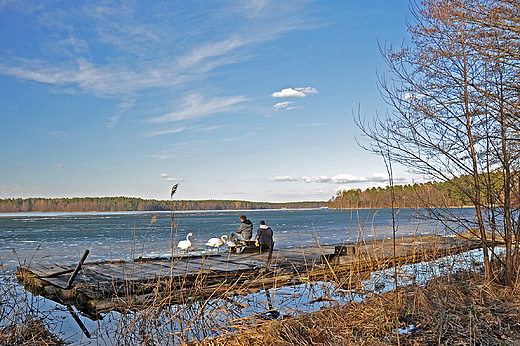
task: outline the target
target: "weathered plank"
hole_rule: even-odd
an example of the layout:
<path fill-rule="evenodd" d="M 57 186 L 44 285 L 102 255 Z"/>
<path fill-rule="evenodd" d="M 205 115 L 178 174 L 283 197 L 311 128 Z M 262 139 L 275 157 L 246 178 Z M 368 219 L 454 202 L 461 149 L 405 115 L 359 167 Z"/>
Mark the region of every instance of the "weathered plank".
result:
<path fill-rule="evenodd" d="M 192 265 L 195 264 L 200 266 L 200 268 L 217 272 L 236 272 L 253 269 L 253 267 L 249 265 L 242 263 L 237 263 L 229 261 L 218 261 L 212 258 L 213 259 L 193 259 L 191 262 Z"/>
<path fill-rule="evenodd" d="M 95 266 L 88 266 L 89 269 L 95 272 L 106 276 L 112 278 L 120 280 L 135 281 L 147 280 L 151 278 L 158 277 L 162 271 L 166 271 L 163 267 L 155 265 L 149 264 L 136 264 L 130 268 L 126 267 L 125 271 L 118 271 L 117 265 L 99 264 Z"/>
<path fill-rule="evenodd" d="M 70 273 L 74 270 L 74 265 L 59 265 L 49 262 L 33 262 L 21 267 L 23 267 L 37 275 L 42 278 L 44 278 L 63 274 Z"/>

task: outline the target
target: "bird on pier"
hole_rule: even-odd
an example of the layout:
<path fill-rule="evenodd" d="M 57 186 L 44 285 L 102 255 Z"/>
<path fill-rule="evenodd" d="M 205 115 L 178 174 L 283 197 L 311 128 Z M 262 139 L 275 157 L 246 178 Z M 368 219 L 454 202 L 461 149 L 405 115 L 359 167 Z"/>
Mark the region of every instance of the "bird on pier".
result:
<path fill-rule="evenodd" d="M 186 251 L 193 245 L 189 239 L 190 236 L 193 237 L 195 236 L 191 233 L 190 233 L 186 236 L 186 240 L 179 241 L 177 247 Z"/>
<path fill-rule="evenodd" d="M 229 239 L 230 238 L 226 235 L 224 235 L 220 238 L 211 238 L 206 242 L 206 246 L 212 247 L 213 248 L 217 248 L 218 251 L 220 247 L 221 246 L 225 244 L 228 243 Z M 227 241 L 224 239 L 228 239 Z"/>

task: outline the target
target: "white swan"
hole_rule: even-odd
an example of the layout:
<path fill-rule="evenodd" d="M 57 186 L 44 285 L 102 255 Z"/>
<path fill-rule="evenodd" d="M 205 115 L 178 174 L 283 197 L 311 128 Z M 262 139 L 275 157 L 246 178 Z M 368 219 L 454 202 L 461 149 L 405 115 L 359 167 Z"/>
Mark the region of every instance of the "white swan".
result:
<path fill-rule="evenodd" d="M 206 246 L 219 249 L 220 247 L 221 246 L 225 244 L 229 241 L 229 237 L 226 235 L 224 235 L 220 238 L 213 238 L 209 239 L 206 243 Z M 225 239 L 226 237 L 228 240 L 227 242 Z"/>
<path fill-rule="evenodd" d="M 190 233 L 186 236 L 186 240 L 179 241 L 177 247 L 186 251 L 187 250 L 191 247 L 192 244 L 190 240 L 189 239 L 190 236 L 193 237 L 195 236 L 191 233 Z"/>

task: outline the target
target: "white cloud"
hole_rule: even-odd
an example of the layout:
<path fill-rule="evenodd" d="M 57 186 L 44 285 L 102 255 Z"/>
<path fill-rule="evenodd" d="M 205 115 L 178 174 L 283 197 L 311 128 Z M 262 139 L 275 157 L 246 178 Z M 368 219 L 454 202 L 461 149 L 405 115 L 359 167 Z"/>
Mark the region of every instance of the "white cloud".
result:
<path fill-rule="evenodd" d="M 386 175 L 382 173 L 377 173 L 369 177 L 356 176 L 349 174 L 339 174 L 332 177 L 325 176 L 325 175 L 309 177 L 303 176 L 302 180 L 307 183 L 321 183 L 340 184 L 357 183 L 361 182 L 368 183 L 374 182 L 379 183 L 384 183 L 388 179 Z"/>
<path fill-rule="evenodd" d="M 169 159 L 175 157 L 175 155 L 169 155 L 165 154 L 161 155 L 157 154 L 155 155 L 151 155 L 151 157 L 156 159 L 159 160 Z"/>
<path fill-rule="evenodd" d="M 369 177 L 357 176 L 350 174 L 340 174 L 330 177 L 325 175 L 308 177 L 309 176 L 304 176 L 301 178 L 290 176 L 277 176 L 270 179 L 271 181 L 278 182 L 299 181 L 303 181 L 306 183 L 318 183 L 337 184 L 362 183 L 385 183 L 388 179 L 387 175 L 383 173 L 376 173 Z"/>
<path fill-rule="evenodd" d="M 110 120 L 108 124 L 107 125 L 108 128 L 113 128 L 117 123 L 119 119 L 122 115 L 124 112 L 133 107 L 135 103 L 135 99 L 127 99 L 117 105 L 119 109 L 114 116 L 110 117 L 109 120 Z"/>
<path fill-rule="evenodd" d="M 74 93 L 79 92 L 118 100 L 120 109 L 107 119 L 107 127 L 114 127 L 126 110 L 134 106 L 135 101 L 145 92 L 164 89 L 172 94 L 179 90 L 188 90 L 188 83 L 205 80 L 218 68 L 256 58 L 260 44 L 272 41 L 290 32 L 314 28 L 314 21 L 305 9 L 310 1 L 293 1 L 281 3 L 265 0 L 242 0 L 218 3 L 214 11 L 208 11 L 195 5 L 189 13 L 188 21 L 182 22 L 183 13 L 171 20 L 163 20 L 176 10 L 175 5 L 151 4 L 142 12 L 139 4 L 132 2 L 107 2 L 75 3 L 57 10 L 53 2 L 22 6 L 18 0 L 0 0 L 0 13 L 12 4 L 18 4 L 15 9 L 28 17 L 20 22 L 30 23 L 38 33 L 53 33 L 49 35 L 42 34 L 32 55 L 22 55 L 15 49 L 5 46 L 0 54 L 0 75 L 49 85 L 50 92 Z M 186 108 L 152 120 L 156 122 L 164 122 L 190 119 L 198 115 L 207 116 L 218 113 L 207 109 L 193 114 Z M 210 99 L 209 109 L 217 107 L 223 100 L 235 105 L 246 100 L 243 96 Z M 292 88 L 299 96 L 314 92 L 312 88 Z M 222 25 L 233 22 L 237 25 Z M 244 14 L 249 18 L 243 22 Z"/>
<path fill-rule="evenodd" d="M 275 111 L 278 111 L 280 109 L 285 108 L 294 103 L 293 101 L 284 101 L 286 102 L 281 102 L 274 105 L 271 109 Z"/>
<path fill-rule="evenodd" d="M 240 141 L 244 139 L 243 137 L 231 137 L 233 138 L 227 138 L 219 140 L 222 142 L 231 142 Z"/>
<path fill-rule="evenodd" d="M 323 176 L 319 176 L 309 177 L 305 176 L 302 178 L 304 182 L 309 183 L 315 182 L 320 183 L 330 183 L 332 179 L 326 176 L 322 175 Z"/>
<path fill-rule="evenodd" d="M 160 176 L 164 181 L 169 181 L 184 182 L 184 179 L 180 178 L 170 178 L 168 174 L 164 173 L 161 173 Z"/>
<path fill-rule="evenodd" d="M 239 8 L 239 10 L 246 14 L 249 17 L 254 17 L 259 15 L 265 7 L 269 4 L 269 0 L 239 0 L 240 5 L 241 3 L 241 8 Z"/>
<path fill-rule="evenodd" d="M 195 127 L 194 132 L 209 131 L 211 131 L 219 129 L 224 127 L 227 125 L 214 125 L 216 126 L 211 126 L 203 128 L 199 128 Z"/>
<path fill-rule="evenodd" d="M 284 182 L 295 181 L 299 181 L 299 179 L 295 177 L 289 176 L 277 176 L 270 179 L 270 180 L 274 182 Z"/>
<path fill-rule="evenodd" d="M 271 94 L 271 97 L 277 98 L 298 97 L 305 97 L 310 94 L 315 94 L 319 92 L 314 88 L 308 87 L 302 88 L 304 87 L 299 87 L 297 88 L 290 88 L 282 89 L 281 91 L 275 92 Z"/>
<path fill-rule="evenodd" d="M 235 34 L 234 36 L 222 41 L 210 43 L 198 47 L 190 52 L 190 54 L 182 57 L 178 60 L 179 67 L 182 69 L 190 68 L 202 61 L 211 58 L 226 55 L 231 51 L 252 42 L 251 39 L 246 39 L 241 37 Z"/>
<path fill-rule="evenodd" d="M 208 99 L 199 93 L 193 93 L 185 97 L 181 107 L 181 109 L 150 120 L 150 122 L 157 123 L 165 123 L 176 122 L 184 120 L 190 120 L 220 113 L 229 113 L 238 111 L 239 109 L 243 108 L 242 103 L 249 100 L 244 96 L 218 97 Z"/>
<path fill-rule="evenodd" d="M 388 179 L 388 174 L 386 173 L 376 173 L 371 176 L 371 181 L 381 181 L 379 182 L 387 181 Z M 397 176 L 396 179 L 399 179 Z"/>
<path fill-rule="evenodd" d="M 146 137 L 150 137 L 167 134 L 177 133 L 182 131 L 186 128 L 182 127 L 175 127 L 177 128 L 160 129 L 148 132 L 146 135 Z"/>
<path fill-rule="evenodd" d="M 336 187 L 335 189 L 335 193 L 339 192 L 340 191 L 347 191 L 352 189 L 352 187 L 344 185 L 342 186 Z"/>
<path fill-rule="evenodd" d="M 23 167 L 27 165 L 26 163 L 19 163 L 21 164 L 17 164 L 16 167 Z"/>
<path fill-rule="evenodd" d="M 19 1 L 13 0 L 0 0 L 0 13 L 3 13 L 6 8 L 11 4 L 9 3 L 19 3 Z M 24 4 L 20 4 L 18 5 L 22 5 Z"/>
<path fill-rule="evenodd" d="M 54 168 L 60 168 L 65 166 L 65 164 L 57 164 L 52 166 Z"/>
<path fill-rule="evenodd" d="M 420 99 L 426 96 L 423 94 L 407 93 L 406 92 L 403 96 L 403 97 L 405 100 L 414 99 Z"/>

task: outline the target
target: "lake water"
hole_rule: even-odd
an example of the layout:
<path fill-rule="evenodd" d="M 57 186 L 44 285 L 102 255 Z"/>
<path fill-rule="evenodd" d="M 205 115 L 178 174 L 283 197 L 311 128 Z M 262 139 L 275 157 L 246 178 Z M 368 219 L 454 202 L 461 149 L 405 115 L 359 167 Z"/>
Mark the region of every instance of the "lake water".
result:
<path fill-rule="evenodd" d="M 172 233 L 171 212 L 47 213 L 32 213 L 0 214 L 0 260 L 5 270 L 13 270 L 21 263 L 32 261 L 49 261 L 64 264 L 76 263 L 87 248 L 91 251 L 86 261 L 136 258 L 140 256 L 157 256 L 171 254 L 172 245 L 185 238 L 188 233 L 194 233 L 192 250 L 204 251 L 207 239 L 229 233 L 238 227 L 240 215 L 245 214 L 254 224 L 254 236 L 261 220 L 273 229 L 274 233 L 275 248 L 287 248 L 314 245 L 318 240 L 322 245 L 338 244 L 357 241 L 359 239 L 392 238 L 392 218 L 390 209 L 352 210 L 306 209 L 304 210 L 270 210 L 175 212 L 174 217 L 175 226 Z M 400 209 L 396 216 L 398 235 L 443 232 L 443 228 L 438 222 L 417 220 L 418 211 L 414 209 Z M 152 217 L 156 216 L 152 224 Z"/>
<path fill-rule="evenodd" d="M 331 283 L 312 283 L 277 288 L 234 298 L 239 304 L 232 304 L 223 299 L 208 304 L 201 302 L 168 308 L 151 324 L 145 319 L 151 315 L 106 313 L 101 321 L 92 320 L 72 307 L 66 307 L 40 297 L 35 297 L 13 281 L 12 276 L 19 263 L 49 261 L 61 264 L 76 264 L 86 248 L 91 251 L 86 261 L 97 261 L 111 259 L 130 259 L 142 256 L 169 256 L 175 244 L 190 232 L 194 234 L 193 247 L 203 252 L 207 239 L 229 233 L 238 227 L 240 215 L 245 214 L 254 224 L 254 235 L 261 219 L 274 230 L 275 249 L 308 246 L 318 243 L 325 245 L 355 242 L 362 239 L 392 238 L 392 215 L 390 209 L 354 210 L 311 209 L 305 210 L 277 210 L 178 212 L 174 214 L 175 225 L 172 232 L 171 214 L 166 212 L 62 213 L 38 213 L 0 214 L 0 262 L 4 275 L 0 280 L 0 286 L 3 311 L 8 308 L 6 316 L 18 316 L 20 310 L 29 311 L 38 317 L 45 316 L 48 329 L 74 345 L 94 345 L 143 344 L 132 339 L 141 334 L 127 331 L 142 323 L 146 330 L 164 341 L 157 344 L 177 344 L 182 339 L 195 339 L 218 335 L 218 329 L 236 320 L 275 308 L 284 314 L 295 315 L 320 309 L 322 303 L 313 303 L 316 297 L 324 296 L 332 298 L 343 304 L 351 299 L 364 299 L 336 290 Z M 399 209 L 395 216 L 398 236 L 435 233 L 448 234 L 446 225 L 422 218 L 427 211 L 411 209 Z M 374 288 L 376 283 L 383 282 L 388 289 L 392 288 L 388 272 L 374 273 L 365 287 Z M 419 272 L 425 279 L 434 266 L 425 263 L 424 268 L 413 266 L 408 269 L 414 275 Z M 185 324 L 194 316 L 199 316 L 201 309 L 212 318 L 193 318 L 188 329 Z M 459 211 L 471 215 L 471 209 Z M 0 315 L 0 326 L 5 322 Z"/>

